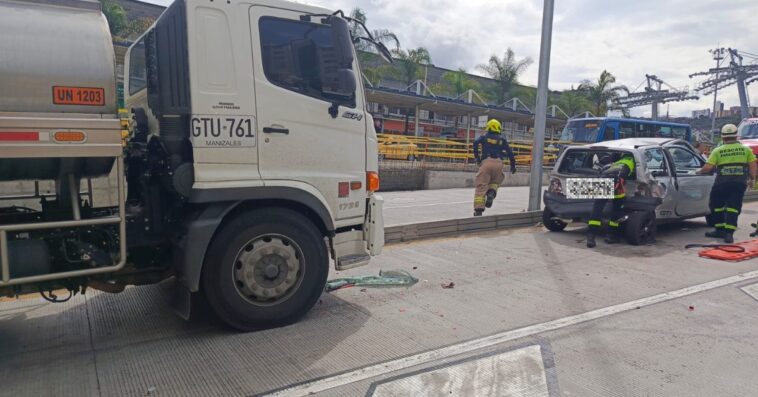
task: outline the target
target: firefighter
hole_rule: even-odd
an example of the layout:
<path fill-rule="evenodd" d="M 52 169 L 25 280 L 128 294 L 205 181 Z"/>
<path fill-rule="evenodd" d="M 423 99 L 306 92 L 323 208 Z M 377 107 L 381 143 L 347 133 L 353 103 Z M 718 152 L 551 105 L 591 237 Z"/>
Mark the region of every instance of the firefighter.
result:
<path fill-rule="evenodd" d="M 609 165 L 606 165 L 612 161 L 610 156 L 605 156 L 601 159 L 600 163 L 607 166 L 602 172 L 602 176 L 607 178 L 612 177 L 614 180 L 614 197 L 612 200 L 612 210 L 610 219 L 608 223 L 611 232 L 605 242 L 609 244 L 615 244 L 619 242 L 621 237 L 620 221 L 624 216 L 625 181 L 635 170 L 635 161 L 633 156 L 628 153 L 624 153 L 619 160 Z M 598 199 L 594 201 L 592 212 L 588 224 L 587 240 L 586 244 L 588 248 L 594 248 L 596 244 L 595 238 L 602 226 L 602 218 L 603 210 L 610 199 Z"/>
<path fill-rule="evenodd" d="M 720 238 L 729 244 L 734 242 L 733 234 L 736 230 L 744 196 L 748 186 L 754 186 L 758 168 L 756 164 L 756 158 L 751 149 L 737 141 L 737 127 L 733 124 L 725 124 L 720 132 L 723 144 L 712 151 L 706 164 L 698 173 L 709 174 L 716 172 L 716 178 L 710 194 L 710 210 L 716 220 L 715 230 L 704 234 L 710 238 Z"/>
<path fill-rule="evenodd" d="M 481 216 L 485 208 L 490 208 L 497 194 L 497 190 L 504 179 L 504 158 L 507 156 L 510 162 L 510 167 L 511 173 L 516 173 L 516 168 L 515 157 L 505 137 L 501 135 L 502 127 L 500 122 L 496 119 L 492 119 L 487 122 L 486 129 L 486 133 L 475 140 L 473 148 L 475 160 L 479 166 L 479 169 L 475 179 L 476 187 L 474 201 L 474 216 Z"/>

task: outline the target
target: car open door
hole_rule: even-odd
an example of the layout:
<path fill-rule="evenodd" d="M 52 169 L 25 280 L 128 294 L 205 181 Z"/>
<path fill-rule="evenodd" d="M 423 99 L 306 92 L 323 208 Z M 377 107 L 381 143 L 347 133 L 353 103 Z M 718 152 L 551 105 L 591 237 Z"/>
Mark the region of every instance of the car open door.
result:
<path fill-rule="evenodd" d="M 678 216 L 685 217 L 690 217 L 704 215 L 709 212 L 709 201 L 710 193 L 714 180 L 714 176 L 710 175 L 702 175 L 695 173 L 705 165 L 705 160 L 688 145 L 673 144 L 665 147 L 668 157 L 672 164 L 676 177 L 676 185 L 677 189 L 676 200 L 676 212 Z"/>

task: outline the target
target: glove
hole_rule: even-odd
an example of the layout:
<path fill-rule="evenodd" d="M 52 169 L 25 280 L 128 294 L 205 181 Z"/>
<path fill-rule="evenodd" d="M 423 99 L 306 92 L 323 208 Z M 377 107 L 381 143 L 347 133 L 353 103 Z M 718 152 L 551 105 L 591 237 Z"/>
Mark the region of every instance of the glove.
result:
<path fill-rule="evenodd" d="M 516 167 L 516 165 L 512 163 L 510 166 L 510 168 L 511 174 L 515 174 L 517 170 Z"/>

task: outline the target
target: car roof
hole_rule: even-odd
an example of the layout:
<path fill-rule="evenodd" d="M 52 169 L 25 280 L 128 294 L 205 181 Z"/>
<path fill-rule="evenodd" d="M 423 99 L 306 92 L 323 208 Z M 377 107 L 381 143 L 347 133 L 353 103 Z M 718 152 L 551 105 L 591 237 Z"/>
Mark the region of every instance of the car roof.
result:
<path fill-rule="evenodd" d="M 629 138 L 624 139 L 599 142 L 577 146 L 572 146 L 569 148 L 596 148 L 619 149 L 636 149 L 640 147 L 655 146 L 663 146 L 677 142 L 685 142 L 679 139 L 665 138 Z"/>

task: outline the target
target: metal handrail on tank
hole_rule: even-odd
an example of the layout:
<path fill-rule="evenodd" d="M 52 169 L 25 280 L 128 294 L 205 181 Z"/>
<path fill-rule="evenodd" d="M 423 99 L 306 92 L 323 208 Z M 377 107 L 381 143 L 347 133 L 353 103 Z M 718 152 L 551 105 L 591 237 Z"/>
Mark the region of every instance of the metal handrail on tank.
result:
<path fill-rule="evenodd" d="M 0 225 L 0 287 L 29 283 L 55 280 L 74 277 L 79 277 L 116 272 L 124 268 L 127 257 L 126 235 L 125 184 L 123 174 L 124 162 L 122 156 L 116 156 L 116 161 L 118 180 L 117 186 L 118 192 L 118 216 L 113 216 L 82 220 L 22 224 Z M 116 264 L 109 266 L 40 275 L 30 276 L 10 279 L 10 264 L 8 252 L 8 243 L 7 232 L 13 232 L 35 230 L 78 227 L 87 226 L 104 225 L 119 224 L 119 236 L 120 258 Z M 74 200 L 73 206 L 78 207 L 78 200 Z M 77 208 L 74 213 L 78 213 Z"/>

